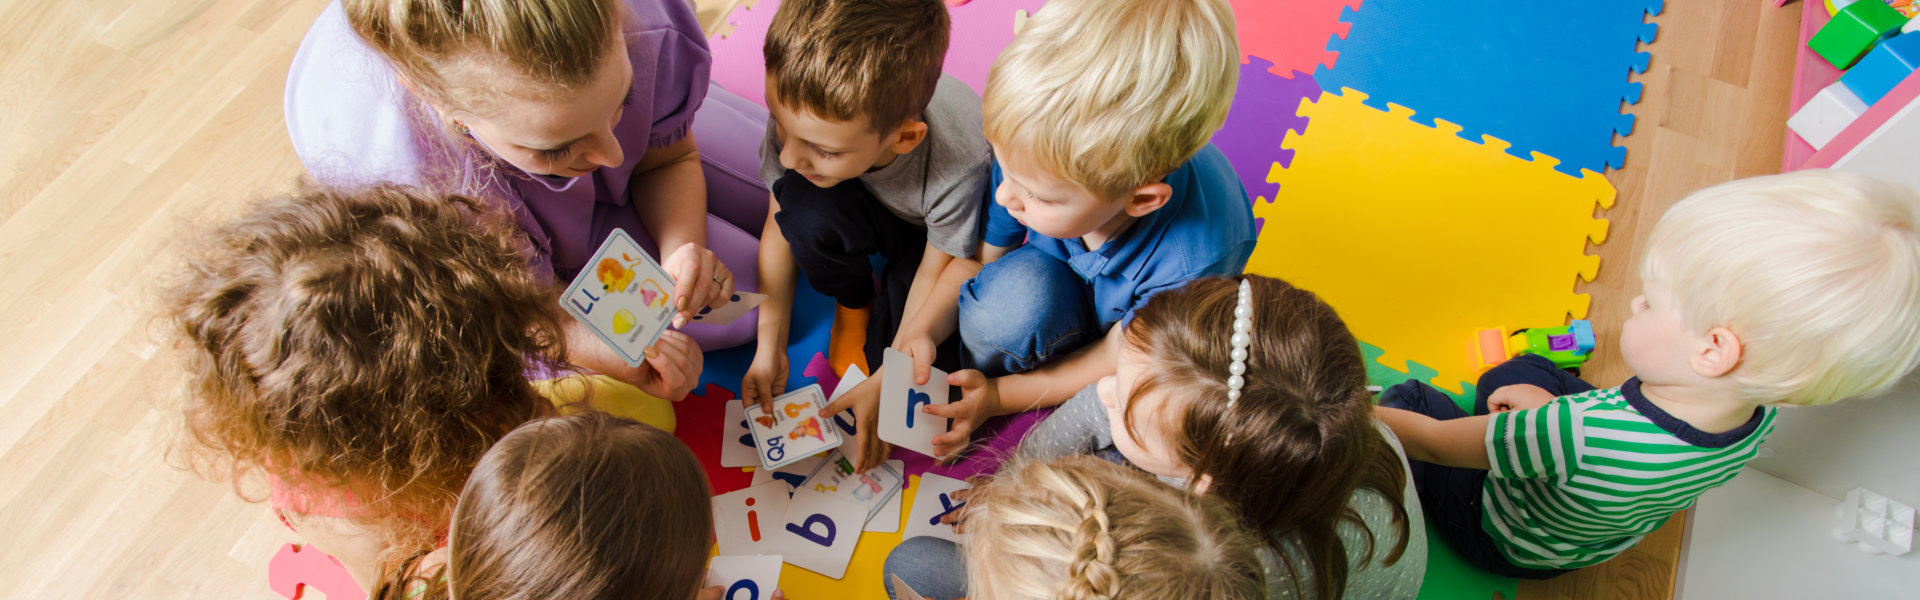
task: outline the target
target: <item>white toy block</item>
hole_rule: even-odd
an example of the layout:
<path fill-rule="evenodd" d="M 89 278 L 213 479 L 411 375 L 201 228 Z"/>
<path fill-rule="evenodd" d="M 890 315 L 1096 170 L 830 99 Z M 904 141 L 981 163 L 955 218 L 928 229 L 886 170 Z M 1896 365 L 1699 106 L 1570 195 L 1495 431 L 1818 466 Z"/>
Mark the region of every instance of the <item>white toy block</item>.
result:
<path fill-rule="evenodd" d="M 1869 108 L 1854 92 L 1837 82 L 1820 91 L 1795 113 L 1789 119 L 1787 124 L 1792 130 L 1817 150 L 1825 146 Z"/>
<path fill-rule="evenodd" d="M 1916 14 L 1916 16 L 1910 19 L 1901 29 L 1901 34 L 1911 33 L 1917 30 L 1920 30 L 1920 14 Z"/>
<path fill-rule="evenodd" d="M 1841 522 L 1832 531 L 1835 538 L 1844 542 L 1853 542 L 1861 551 L 1871 554 L 1903 555 L 1911 550 L 1915 528 L 1916 511 L 1914 507 L 1902 504 L 1872 491 L 1857 487 L 1850 491 L 1838 510 Z"/>

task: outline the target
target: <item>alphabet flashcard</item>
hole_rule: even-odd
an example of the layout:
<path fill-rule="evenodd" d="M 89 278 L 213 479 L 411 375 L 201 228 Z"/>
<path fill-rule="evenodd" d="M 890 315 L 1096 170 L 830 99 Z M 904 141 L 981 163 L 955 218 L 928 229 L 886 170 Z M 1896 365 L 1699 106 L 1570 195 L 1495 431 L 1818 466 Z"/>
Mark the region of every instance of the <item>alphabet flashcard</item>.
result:
<path fill-rule="evenodd" d="M 901 539 L 927 536 L 936 537 L 959 543 L 963 540 L 963 536 L 953 531 L 952 525 L 940 523 L 941 518 L 964 507 L 966 502 L 953 497 L 954 492 L 971 488 L 966 482 L 935 474 L 929 473 L 921 475 L 915 484 L 915 498 Z"/>
<path fill-rule="evenodd" d="M 826 459 L 820 456 L 810 456 L 776 469 L 757 468 L 754 473 L 750 485 L 759 485 L 766 482 L 777 481 L 785 483 L 788 487 L 788 496 L 805 481 L 807 477 L 817 469 Z"/>
<path fill-rule="evenodd" d="M 789 564 L 835 579 L 843 577 L 861 533 L 868 512 L 865 507 L 825 493 L 802 487 L 794 493 L 783 528 L 782 555 Z"/>
<path fill-rule="evenodd" d="M 750 556 L 718 556 L 711 559 L 706 580 L 707 586 L 720 586 L 724 589 L 720 600 L 770 600 L 778 585 L 782 562 L 782 557 L 774 555 L 754 555 Z"/>
<path fill-rule="evenodd" d="M 900 531 L 903 505 L 905 493 L 901 492 L 893 494 L 880 509 L 868 518 L 864 531 L 884 533 L 895 533 Z M 885 465 L 898 473 L 905 473 L 905 463 L 901 460 L 888 460 Z"/>
<path fill-rule="evenodd" d="M 926 385 L 913 385 L 912 358 L 890 348 L 884 351 L 878 432 L 880 439 L 936 459 L 932 438 L 949 430 L 951 420 L 926 413 L 921 410 L 926 406 L 948 404 L 949 385 L 946 381 L 947 373 L 937 368 L 930 368 L 930 376 Z"/>
<path fill-rule="evenodd" d="M 717 543 L 721 555 L 737 555 L 778 554 L 781 545 L 778 541 L 780 528 L 785 519 L 790 502 L 787 485 L 779 482 L 769 482 L 711 498 Z"/>
<path fill-rule="evenodd" d="M 639 366 L 645 359 L 644 350 L 654 344 L 670 323 L 674 312 L 671 294 L 676 282 L 623 230 L 615 228 L 561 296 L 560 303 L 567 312 L 588 326 L 630 366 Z"/>
<path fill-rule="evenodd" d="M 868 519 L 863 519 L 862 526 L 883 508 L 885 504 L 903 488 L 905 483 L 900 471 L 886 464 L 863 473 L 854 473 L 854 463 L 840 450 L 835 450 L 799 487 L 829 494 L 841 499 L 859 504 L 868 509 Z"/>
<path fill-rule="evenodd" d="M 821 452 L 839 447 L 843 441 L 842 432 L 820 413 L 827 401 L 819 385 L 813 384 L 774 398 L 774 410 L 770 413 L 757 404 L 745 409 L 749 429 L 754 438 L 759 463 L 765 469 L 775 469 Z"/>
<path fill-rule="evenodd" d="M 720 441 L 721 445 L 720 462 L 723 467 L 749 467 L 758 465 L 756 445 L 748 428 L 743 400 L 735 399 L 726 402 L 723 424 L 723 434 Z"/>
<path fill-rule="evenodd" d="M 768 296 L 758 293 L 737 291 L 732 294 L 727 303 L 717 308 L 709 307 L 702 307 L 692 318 L 690 323 L 694 322 L 717 325 L 724 325 L 729 324 L 741 317 L 764 301 Z"/>

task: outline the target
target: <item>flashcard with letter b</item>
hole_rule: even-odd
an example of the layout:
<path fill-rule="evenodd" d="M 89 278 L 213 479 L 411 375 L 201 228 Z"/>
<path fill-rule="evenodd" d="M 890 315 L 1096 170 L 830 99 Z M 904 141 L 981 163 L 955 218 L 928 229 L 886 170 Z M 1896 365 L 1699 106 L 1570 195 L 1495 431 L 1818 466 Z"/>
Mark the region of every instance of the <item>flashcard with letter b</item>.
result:
<path fill-rule="evenodd" d="M 951 420 L 922 412 L 924 406 L 948 404 L 949 385 L 946 381 L 947 373 L 937 368 L 930 368 L 930 376 L 926 385 L 914 385 L 912 358 L 889 347 L 884 353 L 878 431 L 880 439 L 936 459 L 932 438 L 949 430 Z"/>
<path fill-rule="evenodd" d="M 782 555 L 788 563 L 833 579 L 839 579 L 843 577 L 862 532 L 862 526 L 868 514 L 866 507 L 811 489 L 803 488 L 796 491 L 789 506 L 782 534 Z"/>
<path fill-rule="evenodd" d="M 591 329 L 630 366 L 639 366 L 645 359 L 644 350 L 654 344 L 670 323 L 674 312 L 671 294 L 675 284 L 665 271 L 621 229 L 614 229 L 561 296 L 560 303 L 566 311 Z"/>

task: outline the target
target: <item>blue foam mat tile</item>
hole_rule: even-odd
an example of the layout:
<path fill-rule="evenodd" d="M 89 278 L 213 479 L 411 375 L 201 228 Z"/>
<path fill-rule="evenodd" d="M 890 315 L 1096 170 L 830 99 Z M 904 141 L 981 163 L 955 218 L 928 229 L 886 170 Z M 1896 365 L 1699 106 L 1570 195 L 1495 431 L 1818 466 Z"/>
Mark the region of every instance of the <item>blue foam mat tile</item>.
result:
<path fill-rule="evenodd" d="M 1330 93 L 1348 87 L 1368 93 L 1366 104 L 1385 111 L 1389 102 L 1415 109 L 1415 120 L 1431 126 L 1436 118 L 1461 125 L 1461 138 L 1480 143 L 1482 135 L 1509 141 L 1509 154 L 1528 159 L 1535 151 L 1561 160 L 1555 169 L 1577 177 L 1582 168 L 1599 172 L 1624 165 L 1625 149 L 1613 145 L 1613 134 L 1628 135 L 1633 131 L 1634 115 L 1621 113 L 1622 105 L 1636 103 L 1642 95 L 1641 85 L 1628 81 L 1629 72 L 1645 72 L 1651 56 L 1637 46 L 1657 39 L 1658 26 L 1645 20 L 1663 10 L 1662 0 L 1621 0 L 1601 2 L 1432 2 L 1424 0 L 1369 0 L 1356 9 L 1345 9 L 1342 18 L 1352 26 L 1347 37 L 1330 40 L 1329 49 L 1340 53 L 1335 68 L 1317 68 L 1313 78 Z"/>

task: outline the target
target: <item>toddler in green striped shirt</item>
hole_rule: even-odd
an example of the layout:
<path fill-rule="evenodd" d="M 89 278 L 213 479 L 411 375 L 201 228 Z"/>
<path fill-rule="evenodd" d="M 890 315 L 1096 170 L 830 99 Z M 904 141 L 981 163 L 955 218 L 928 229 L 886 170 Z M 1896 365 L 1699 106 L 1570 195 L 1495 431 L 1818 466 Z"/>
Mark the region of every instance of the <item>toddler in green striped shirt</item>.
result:
<path fill-rule="evenodd" d="M 1844 172 L 1806 171 L 1737 181 L 1700 190 L 1669 208 L 1648 239 L 1640 275 L 1645 286 L 1619 336 L 1621 355 L 1636 376 L 1613 389 L 1596 389 L 1538 356 L 1524 355 L 1491 369 L 1480 379 L 1473 416 L 1429 386 L 1414 380 L 1387 389 L 1376 412 L 1404 443 L 1427 519 L 1464 559 L 1485 571 L 1513 577 L 1544 578 L 1605 561 L 1630 547 L 1704 492 L 1734 477 L 1772 429 L 1776 407 L 1817 405 L 1886 391 L 1920 361 L 1920 195 L 1903 186 Z"/>

